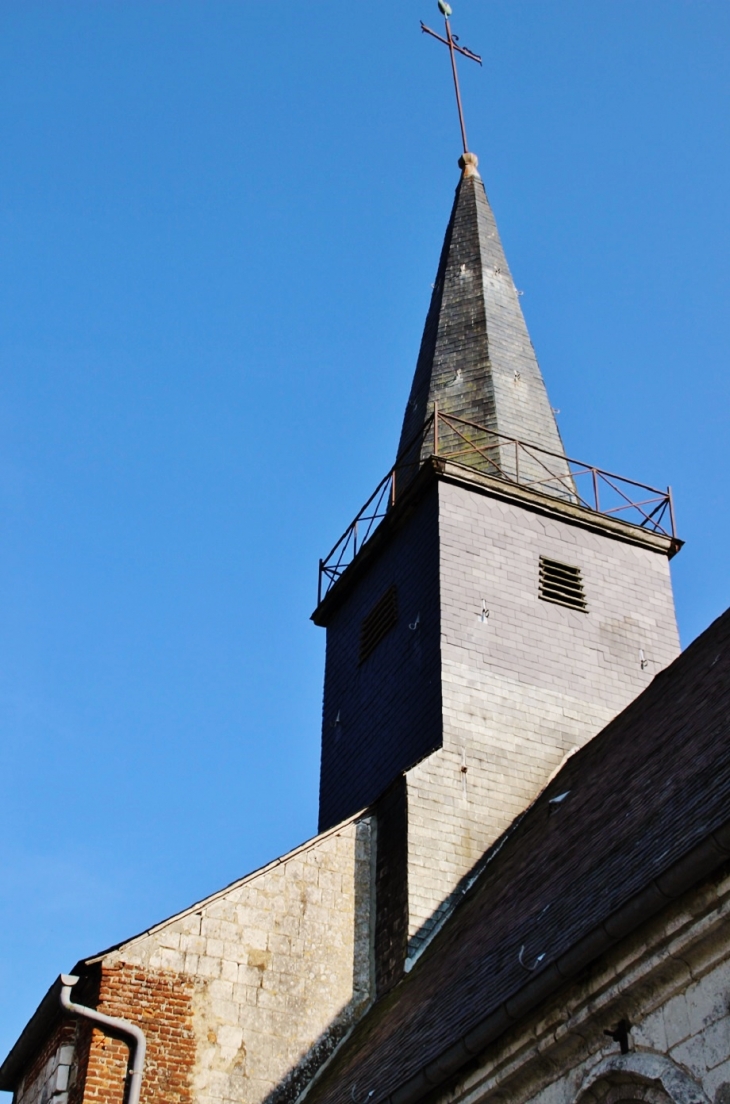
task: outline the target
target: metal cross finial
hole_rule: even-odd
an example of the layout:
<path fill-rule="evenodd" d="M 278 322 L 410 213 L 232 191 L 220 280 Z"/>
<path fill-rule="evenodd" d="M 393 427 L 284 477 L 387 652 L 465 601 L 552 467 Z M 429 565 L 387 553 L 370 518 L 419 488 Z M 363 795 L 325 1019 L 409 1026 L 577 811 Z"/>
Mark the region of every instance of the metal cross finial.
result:
<path fill-rule="evenodd" d="M 422 32 L 427 33 L 446 45 L 449 49 L 461 131 L 464 153 L 468 153 L 468 148 L 464 117 L 459 85 L 455 53 L 459 53 L 468 58 L 482 64 L 481 57 L 467 49 L 458 45 L 458 37 L 452 34 L 449 21 L 452 11 L 450 5 L 444 0 L 438 0 L 438 6 L 444 17 L 446 34 L 445 38 L 433 31 L 421 21 Z"/>

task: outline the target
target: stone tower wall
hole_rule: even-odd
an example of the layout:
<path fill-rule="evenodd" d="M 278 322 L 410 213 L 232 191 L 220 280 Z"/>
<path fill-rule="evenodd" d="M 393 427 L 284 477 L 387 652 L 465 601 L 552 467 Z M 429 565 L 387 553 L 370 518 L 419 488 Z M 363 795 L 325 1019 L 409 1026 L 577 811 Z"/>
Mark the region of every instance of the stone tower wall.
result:
<path fill-rule="evenodd" d="M 366 569 L 360 574 L 328 623 L 324 694 L 320 794 L 320 830 L 324 830 L 375 801 L 397 775 L 441 743 L 441 702 L 439 646 L 438 572 L 438 502 L 435 484 Z M 361 623 L 392 585 L 397 591 L 397 622 L 362 664 L 359 660 Z"/>
<path fill-rule="evenodd" d="M 665 555 L 443 480 L 439 485 L 439 514 L 443 725 L 443 748 L 408 772 L 410 956 L 415 955 L 443 911 L 444 902 L 490 844 L 525 810 L 568 754 L 592 737 L 678 655 L 679 646 L 668 561 Z M 581 568 L 589 612 L 579 612 L 538 598 L 538 567 L 540 554 Z M 482 621 L 483 603 L 490 615 Z"/>

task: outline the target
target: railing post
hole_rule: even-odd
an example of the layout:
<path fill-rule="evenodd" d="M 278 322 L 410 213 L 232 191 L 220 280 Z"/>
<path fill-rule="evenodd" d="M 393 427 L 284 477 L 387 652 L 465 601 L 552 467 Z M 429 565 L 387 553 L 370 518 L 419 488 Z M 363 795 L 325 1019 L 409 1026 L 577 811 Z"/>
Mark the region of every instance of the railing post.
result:
<path fill-rule="evenodd" d="M 676 538 L 676 531 L 673 500 L 673 496 L 671 486 L 668 486 L 667 491 L 670 515 L 671 534 L 673 538 Z"/>
<path fill-rule="evenodd" d="M 354 548 L 353 559 L 357 554 L 357 547 L 358 525 L 358 521 L 356 520 L 353 526 L 353 538 Z"/>
<path fill-rule="evenodd" d="M 600 512 L 599 499 L 599 494 L 598 481 L 597 470 L 594 468 L 592 468 L 593 483 L 594 491 L 595 508 L 596 512 Z"/>
<path fill-rule="evenodd" d="M 396 469 L 394 468 L 391 474 L 391 490 L 390 503 L 391 507 L 394 506 L 396 497 Z"/>
<path fill-rule="evenodd" d="M 434 401 L 434 455 L 438 455 L 439 449 L 439 443 L 438 430 L 439 418 L 438 403 Z"/>
<path fill-rule="evenodd" d="M 321 602 L 322 598 L 322 578 L 324 562 L 320 557 L 319 564 L 318 587 L 318 606 Z"/>

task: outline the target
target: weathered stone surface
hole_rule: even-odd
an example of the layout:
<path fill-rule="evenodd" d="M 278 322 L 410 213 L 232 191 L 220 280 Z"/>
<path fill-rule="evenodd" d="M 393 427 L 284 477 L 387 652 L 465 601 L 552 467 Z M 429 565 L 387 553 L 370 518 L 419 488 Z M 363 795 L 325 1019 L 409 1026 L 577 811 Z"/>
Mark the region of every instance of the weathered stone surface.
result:
<path fill-rule="evenodd" d="M 126 1017 L 141 1025 L 149 1040 L 142 1103 L 259 1104 L 266 1099 L 292 1100 L 372 997 L 371 928 L 371 822 L 367 819 L 346 823 L 150 931 L 101 956 L 92 966 L 100 976 L 97 1006 L 109 1015 Z M 68 1077 L 67 1066 L 84 1084 L 84 1099 L 105 1104 L 121 1104 L 127 1053 L 125 1045 L 94 1030 L 83 1069 L 68 1060 L 70 1041 L 59 1038 L 26 1079 L 22 1104 L 44 1104 Z"/>

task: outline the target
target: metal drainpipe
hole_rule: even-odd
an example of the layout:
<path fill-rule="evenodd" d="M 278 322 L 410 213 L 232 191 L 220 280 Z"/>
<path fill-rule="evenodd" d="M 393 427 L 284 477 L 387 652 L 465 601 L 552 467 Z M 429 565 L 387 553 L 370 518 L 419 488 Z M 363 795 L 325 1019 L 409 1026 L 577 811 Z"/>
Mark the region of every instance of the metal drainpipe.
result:
<path fill-rule="evenodd" d="M 124 1019 L 112 1017 L 85 1006 L 73 1003 L 70 998 L 72 988 L 80 978 L 74 976 L 61 975 L 60 1005 L 67 1011 L 97 1023 L 124 1037 L 128 1044 L 130 1052 L 129 1066 L 127 1072 L 129 1089 L 125 1104 L 139 1104 L 146 1049 L 146 1040 L 143 1031 L 136 1025 Z"/>

